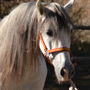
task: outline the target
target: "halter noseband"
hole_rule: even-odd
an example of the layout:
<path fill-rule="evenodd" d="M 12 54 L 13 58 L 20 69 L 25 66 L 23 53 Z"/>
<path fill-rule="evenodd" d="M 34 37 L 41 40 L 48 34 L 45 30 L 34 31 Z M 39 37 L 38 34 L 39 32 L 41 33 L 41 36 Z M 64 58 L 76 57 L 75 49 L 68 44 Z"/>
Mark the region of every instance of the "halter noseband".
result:
<path fill-rule="evenodd" d="M 41 42 L 44 48 L 45 54 L 46 52 L 50 54 L 50 53 L 59 52 L 65 51 L 70 52 L 70 48 L 63 47 L 61 48 L 57 48 L 48 50 L 48 48 L 46 46 L 41 34 L 39 34 L 39 38 L 40 36 L 39 40 L 41 40 Z"/>
<path fill-rule="evenodd" d="M 48 50 L 48 48 L 46 46 L 42 36 L 40 32 L 39 37 L 39 42 L 40 40 L 42 44 L 44 49 L 45 54 L 44 55 L 46 59 L 47 59 L 50 64 L 52 64 L 50 62 L 49 55 L 48 57 L 49 54 L 57 52 L 61 52 L 66 51 L 70 53 L 71 55 L 70 51 L 71 53 L 70 48 L 63 47 L 61 48 L 56 48 Z M 48 54 L 48 55 L 47 55 L 47 54 Z"/>

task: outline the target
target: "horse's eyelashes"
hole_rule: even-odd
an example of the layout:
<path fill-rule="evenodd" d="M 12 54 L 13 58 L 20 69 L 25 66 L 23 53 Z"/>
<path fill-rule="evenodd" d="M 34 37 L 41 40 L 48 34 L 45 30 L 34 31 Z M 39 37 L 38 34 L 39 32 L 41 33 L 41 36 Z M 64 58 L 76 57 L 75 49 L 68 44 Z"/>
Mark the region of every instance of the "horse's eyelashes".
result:
<path fill-rule="evenodd" d="M 48 36 L 52 37 L 53 35 L 53 31 L 52 30 L 48 30 L 47 33 Z"/>

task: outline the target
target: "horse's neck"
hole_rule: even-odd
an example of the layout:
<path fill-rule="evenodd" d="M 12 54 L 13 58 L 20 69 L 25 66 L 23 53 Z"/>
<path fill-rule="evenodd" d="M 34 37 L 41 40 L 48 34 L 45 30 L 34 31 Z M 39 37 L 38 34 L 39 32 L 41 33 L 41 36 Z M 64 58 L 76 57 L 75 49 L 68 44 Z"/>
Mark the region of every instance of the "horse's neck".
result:
<path fill-rule="evenodd" d="M 43 90 L 44 85 L 47 73 L 47 69 L 45 61 L 42 55 L 40 58 L 39 56 L 39 61 L 38 65 L 35 66 L 35 69 L 29 68 L 26 68 L 29 70 L 30 69 L 30 72 L 27 73 L 25 77 L 26 77 L 26 83 L 29 79 L 29 85 L 27 82 L 27 84 L 30 88 L 30 90 Z M 25 90 L 26 90 L 26 89 L 25 88 Z"/>
<path fill-rule="evenodd" d="M 7 82 L 5 83 L 9 86 L 6 86 L 6 89 L 1 89 L 4 90 L 43 90 L 44 85 L 47 73 L 47 69 L 46 64 L 43 58 L 44 57 L 40 57 L 39 61 L 39 65 L 36 65 L 35 69 L 32 69 L 29 64 L 29 62 L 26 66 L 25 73 L 22 79 L 23 80 L 21 80 L 17 82 L 17 80 L 15 81 L 14 82 L 15 78 L 10 79 L 10 80 L 7 84 Z"/>
<path fill-rule="evenodd" d="M 28 73 L 27 71 L 26 73 L 27 73 L 25 77 L 25 82 L 27 82 L 27 81 L 29 82 L 25 84 L 29 86 L 26 86 L 30 88 L 30 90 L 43 90 L 44 85 L 47 73 L 47 69 L 45 61 L 42 55 L 40 58 L 39 56 L 39 61 L 38 65 L 35 66 L 35 69 L 29 68 L 27 68 Z M 29 71 L 28 72 L 28 70 L 29 70 Z M 26 90 L 26 89 L 25 88 L 25 90 Z M 27 88 L 27 90 L 28 90 L 28 89 Z"/>

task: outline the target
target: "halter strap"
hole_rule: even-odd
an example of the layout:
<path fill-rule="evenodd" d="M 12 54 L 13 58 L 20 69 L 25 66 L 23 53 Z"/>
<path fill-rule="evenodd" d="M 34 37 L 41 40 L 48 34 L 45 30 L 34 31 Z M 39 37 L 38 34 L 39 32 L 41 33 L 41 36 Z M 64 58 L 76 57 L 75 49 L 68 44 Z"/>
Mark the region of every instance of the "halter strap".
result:
<path fill-rule="evenodd" d="M 70 55 L 72 55 L 71 52 L 70 48 L 63 47 L 61 48 L 57 48 L 48 50 L 48 48 L 47 48 L 42 36 L 40 32 L 39 37 L 39 42 L 40 40 L 42 44 L 45 52 L 44 57 L 47 62 L 51 65 L 53 66 L 53 63 L 52 65 L 51 61 L 49 57 L 49 54 L 56 52 L 59 52 L 66 51 L 70 53 Z"/>
<path fill-rule="evenodd" d="M 44 48 L 45 53 L 49 53 L 50 55 L 50 53 L 59 52 L 66 51 L 70 53 L 70 51 L 71 53 L 70 48 L 63 47 L 61 48 L 56 48 L 48 50 L 48 48 L 46 46 L 41 34 L 39 36 L 42 44 Z"/>

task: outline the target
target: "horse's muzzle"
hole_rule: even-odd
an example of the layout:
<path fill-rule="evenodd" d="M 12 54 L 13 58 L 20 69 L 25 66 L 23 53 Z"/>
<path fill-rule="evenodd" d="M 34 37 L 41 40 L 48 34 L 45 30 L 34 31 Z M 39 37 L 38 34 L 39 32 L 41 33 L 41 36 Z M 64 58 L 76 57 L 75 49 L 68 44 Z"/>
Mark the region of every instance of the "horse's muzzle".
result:
<path fill-rule="evenodd" d="M 62 68 L 61 73 L 61 74 L 65 81 L 69 81 L 72 77 L 74 73 L 74 69 L 73 68 L 70 72 L 68 69 L 64 68 Z"/>

